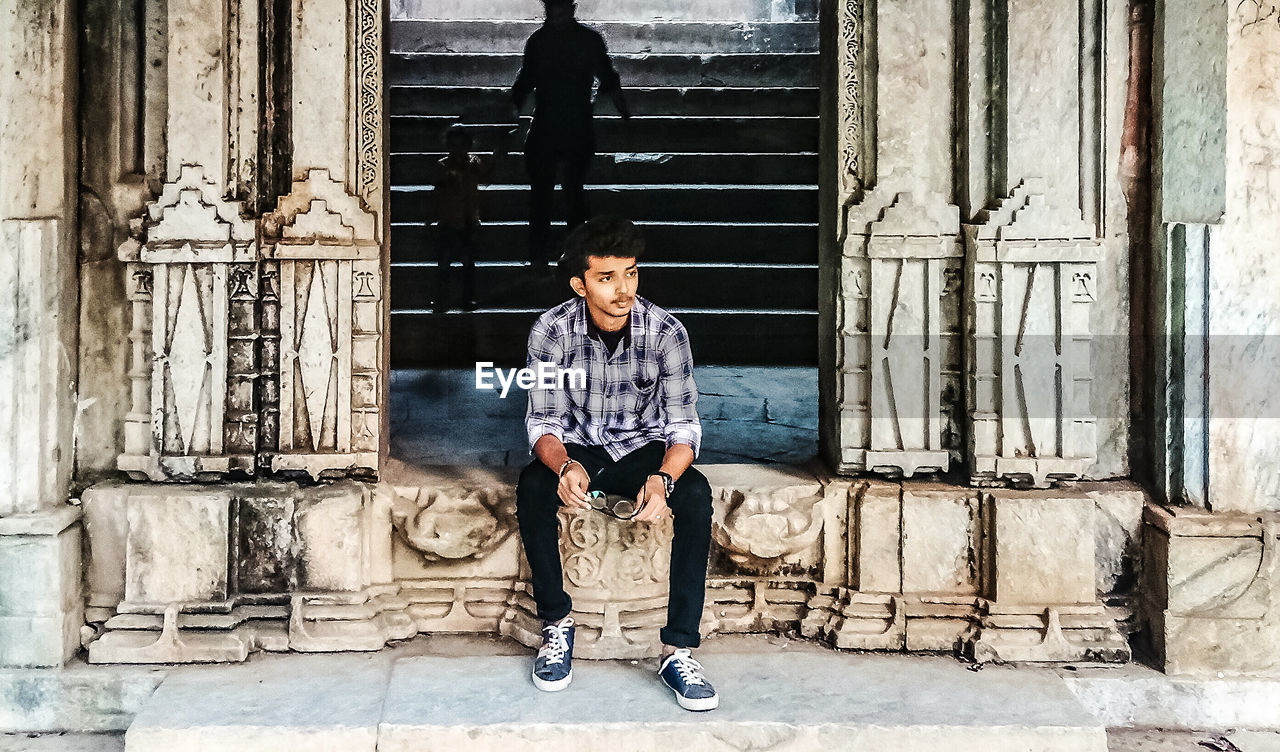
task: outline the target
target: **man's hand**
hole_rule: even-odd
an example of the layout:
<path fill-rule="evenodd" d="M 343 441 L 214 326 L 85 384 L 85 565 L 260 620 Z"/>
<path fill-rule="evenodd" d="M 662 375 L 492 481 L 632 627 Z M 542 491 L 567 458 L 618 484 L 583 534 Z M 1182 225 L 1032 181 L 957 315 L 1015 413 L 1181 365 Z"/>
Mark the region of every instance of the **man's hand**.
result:
<path fill-rule="evenodd" d="M 581 464 L 574 462 L 567 469 L 559 481 L 557 492 L 560 499 L 567 507 L 578 509 L 591 509 L 590 505 L 587 501 L 586 495 L 590 482 L 590 478 Z"/>
<path fill-rule="evenodd" d="M 641 509 L 634 519 L 639 522 L 652 523 L 657 522 L 669 516 L 670 512 L 666 502 L 666 494 L 664 482 L 660 476 L 652 475 L 647 480 L 645 484 L 637 495 L 637 500 L 641 505 Z"/>

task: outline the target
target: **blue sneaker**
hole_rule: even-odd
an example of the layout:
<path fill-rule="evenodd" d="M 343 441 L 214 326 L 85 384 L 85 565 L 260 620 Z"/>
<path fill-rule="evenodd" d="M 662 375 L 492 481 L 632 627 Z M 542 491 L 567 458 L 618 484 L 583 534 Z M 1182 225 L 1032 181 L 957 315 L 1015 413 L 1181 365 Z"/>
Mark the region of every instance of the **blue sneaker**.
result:
<path fill-rule="evenodd" d="M 572 679 L 572 653 L 574 637 L 574 621 L 567 617 L 560 622 L 545 624 L 542 629 L 542 643 L 535 660 L 532 676 L 534 685 L 541 690 L 551 692 L 563 690 L 569 685 Z"/>
<path fill-rule="evenodd" d="M 718 696 L 713 686 L 707 681 L 701 664 L 692 658 L 690 650 L 682 648 L 663 660 L 658 673 L 665 684 L 675 693 L 678 704 L 684 709 L 694 711 L 706 711 L 718 708 Z"/>

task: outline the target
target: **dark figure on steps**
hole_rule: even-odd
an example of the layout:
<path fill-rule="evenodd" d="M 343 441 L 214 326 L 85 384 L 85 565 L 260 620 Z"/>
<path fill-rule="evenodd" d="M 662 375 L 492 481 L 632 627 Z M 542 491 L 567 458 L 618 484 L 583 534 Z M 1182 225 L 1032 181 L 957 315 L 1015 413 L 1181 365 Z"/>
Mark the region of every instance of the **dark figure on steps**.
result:
<path fill-rule="evenodd" d="M 577 22 L 574 16 L 576 5 L 572 0 L 545 0 L 546 23 L 531 35 L 525 46 L 522 67 L 510 92 L 518 112 L 532 92 L 535 99 L 533 122 L 525 143 L 526 165 L 531 185 L 529 259 L 536 271 L 542 269 L 549 257 L 551 211 L 558 172 L 567 203 L 567 223 L 571 229 L 585 221 L 588 215 L 584 187 L 586 172 L 596 147 L 592 121 L 593 116 L 592 85 L 599 79 L 599 93 L 610 96 L 622 118 L 629 118 L 630 110 L 622 93 L 619 76 L 610 60 L 601 34 Z"/>

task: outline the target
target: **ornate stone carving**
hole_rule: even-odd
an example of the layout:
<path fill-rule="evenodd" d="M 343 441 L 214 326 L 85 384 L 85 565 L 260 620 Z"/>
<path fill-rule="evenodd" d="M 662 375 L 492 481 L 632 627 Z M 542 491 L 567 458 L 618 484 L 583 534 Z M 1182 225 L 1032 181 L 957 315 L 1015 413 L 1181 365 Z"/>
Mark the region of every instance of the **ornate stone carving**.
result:
<path fill-rule="evenodd" d="M 574 600 L 574 617 L 578 625 L 575 654 L 583 657 L 635 658 L 655 655 L 660 646 L 659 629 L 665 623 L 669 584 L 670 548 L 673 529 L 671 519 L 653 525 L 620 521 L 594 511 L 577 511 L 561 510 L 561 548 L 566 590 Z M 502 633 L 530 646 L 540 644 L 540 627 L 532 597 L 522 583 L 512 596 L 500 628 Z"/>
<path fill-rule="evenodd" d="M 1094 500 L 1079 490 L 1059 492 L 1031 491 L 999 491 L 983 495 L 984 543 L 983 598 L 976 631 L 965 640 L 964 651 L 978 661 L 1022 662 L 1027 661 L 1128 661 L 1130 648 L 1117 626 L 1117 616 L 1099 601 L 1096 585 L 1096 510 Z"/>
<path fill-rule="evenodd" d="M 206 177 L 203 167 L 186 163 L 153 203 L 137 229 L 142 242 L 131 240 L 120 246 L 120 256 L 126 263 L 126 282 L 133 308 L 133 405 L 128 423 L 126 453 L 119 458 L 119 468 L 133 475 L 157 480 L 206 478 L 235 469 L 251 471 L 256 445 L 252 379 L 256 373 L 252 339 L 257 322 L 252 289 L 257 248 L 257 223 L 242 216 L 241 203 L 224 201 L 217 184 Z M 143 413 L 149 414 L 149 436 L 142 440 Z M 149 349 L 140 341 L 149 332 Z"/>
<path fill-rule="evenodd" d="M 747 490 L 730 492 L 724 502 L 716 506 L 713 515 L 713 538 L 726 550 L 734 564 L 749 569 L 763 569 L 775 572 L 788 564 L 801 564 L 800 555 L 809 551 L 816 545 L 823 528 L 822 496 L 808 494 L 804 488 L 786 487 L 775 491 Z"/>
<path fill-rule="evenodd" d="M 959 301 L 962 250 L 957 240 L 959 229 L 958 209 L 939 196 L 917 197 L 909 193 L 884 194 L 873 189 L 846 211 L 847 232 L 841 264 L 841 302 L 838 326 L 836 394 L 840 413 L 842 471 L 874 471 L 903 476 L 947 469 L 958 444 L 955 413 L 959 399 L 960 336 Z"/>
<path fill-rule="evenodd" d="M 376 217 L 339 182 L 332 179 L 326 169 L 312 169 L 305 180 L 295 182 L 290 194 L 280 199 L 277 210 L 266 217 L 263 224 L 271 239 L 266 253 L 278 263 L 280 287 L 279 405 L 280 425 L 278 452 L 270 459 L 273 470 L 303 470 L 313 475 L 377 468 L 380 432 L 382 292 Z"/>
<path fill-rule="evenodd" d="M 383 191 L 384 176 L 383 133 L 383 58 L 382 37 L 383 12 L 381 0 L 359 0 L 357 6 L 355 35 L 356 41 L 355 62 L 356 98 L 355 102 L 357 194 L 377 212 L 385 210 Z"/>
<path fill-rule="evenodd" d="M 965 228 L 967 249 L 968 396 L 971 425 L 969 449 L 973 481 L 980 484 L 1003 480 L 1044 487 L 1053 480 L 1078 478 L 1096 457 L 1095 421 L 1090 405 L 1090 352 L 1089 309 L 1096 300 L 1097 262 L 1104 248 L 1093 227 L 1081 221 L 1078 210 L 1052 206 L 1040 181 L 1027 181 Z"/>
<path fill-rule="evenodd" d="M 863 96 L 862 92 L 863 0 L 846 0 L 839 5 L 837 59 L 838 97 L 840 160 L 839 181 L 840 203 L 844 204 L 862 189 Z"/>
<path fill-rule="evenodd" d="M 516 522 L 511 512 L 513 505 L 511 497 L 502 498 L 497 490 L 491 488 L 475 489 L 453 488 L 421 488 L 413 499 L 398 495 L 392 517 L 397 530 L 409 546 L 420 553 L 426 561 L 457 561 L 483 557 L 497 548 L 515 531 Z"/>
<path fill-rule="evenodd" d="M 1168 674 L 1213 677 L 1222 675 L 1280 677 L 1280 595 L 1275 584 L 1280 578 L 1280 515 L 1273 512 L 1258 514 L 1227 512 L 1210 513 L 1201 510 L 1148 504 L 1144 513 L 1144 572 L 1142 618 L 1158 660 Z"/>

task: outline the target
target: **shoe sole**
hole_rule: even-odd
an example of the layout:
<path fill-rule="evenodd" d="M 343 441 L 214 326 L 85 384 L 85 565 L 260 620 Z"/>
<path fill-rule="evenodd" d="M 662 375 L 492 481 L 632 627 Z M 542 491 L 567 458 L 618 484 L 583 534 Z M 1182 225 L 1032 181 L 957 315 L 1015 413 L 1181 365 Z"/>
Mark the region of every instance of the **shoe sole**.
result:
<path fill-rule="evenodd" d="M 675 694 L 678 704 L 684 709 L 692 711 L 707 711 L 716 709 L 718 706 L 718 695 L 710 698 L 686 698 L 675 692 Z"/>
<path fill-rule="evenodd" d="M 562 679 L 553 681 L 549 680 L 545 680 L 535 675 L 531 675 L 535 687 L 544 692 L 555 692 L 560 691 L 568 687 L 572 679 L 573 674 L 572 670 Z"/>

